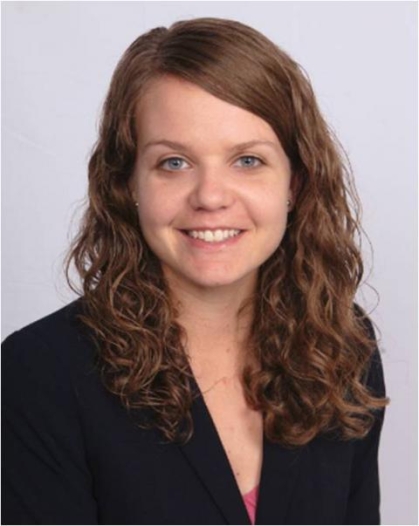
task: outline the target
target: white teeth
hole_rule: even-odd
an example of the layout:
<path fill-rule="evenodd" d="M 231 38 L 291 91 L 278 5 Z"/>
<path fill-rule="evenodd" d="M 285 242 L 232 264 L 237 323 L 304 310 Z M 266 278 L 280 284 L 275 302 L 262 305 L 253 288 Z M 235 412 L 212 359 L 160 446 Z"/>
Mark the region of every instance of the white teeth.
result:
<path fill-rule="evenodd" d="M 214 231 L 210 230 L 195 230 L 187 231 L 187 234 L 191 237 L 195 239 L 200 239 L 210 243 L 213 242 L 219 242 L 235 236 L 239 234 L 240 230 L 233 229 L 229 230 L 222 230 L 218 229 Z"/>

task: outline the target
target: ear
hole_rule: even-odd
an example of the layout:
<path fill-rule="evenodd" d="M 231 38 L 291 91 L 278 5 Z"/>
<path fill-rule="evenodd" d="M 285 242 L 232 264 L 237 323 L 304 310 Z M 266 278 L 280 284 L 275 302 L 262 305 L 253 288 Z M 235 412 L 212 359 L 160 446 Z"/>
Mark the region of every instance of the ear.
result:
<path fill-rule="evenodd" d="M 136 191 L 135 184 L 135 179 L 134 174 L 131 174 L 128 180 L 128 188 L 130 192 L 132 199 L 134 203 L 137 201 Z"/>
<path fill-rule="evenodd" d="M 289 192 L 288 198 L 290 202 L 289 211 L 293 210 L 300 191 L 301 189 L 301 179 L 298 173 L 294 172 L 291 177 Z"/>

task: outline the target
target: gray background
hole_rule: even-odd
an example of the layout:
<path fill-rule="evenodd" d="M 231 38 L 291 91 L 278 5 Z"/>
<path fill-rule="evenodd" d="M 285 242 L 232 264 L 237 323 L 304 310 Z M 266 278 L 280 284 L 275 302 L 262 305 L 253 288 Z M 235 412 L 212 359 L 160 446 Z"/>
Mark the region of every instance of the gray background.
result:
<path fill-rule="evenodd" d="M 368 243 L 364 243 L 368 283 L 380 292 L 380 303 L 370 286 L 363 285 L 358 299 L 380 328 L 380 345 L 383 355 L 388 393 L 393 401 L 387 412 L 380 454 L 382 493 L 382 520 L 384 524 L 417 524 L 417 174 L 416 155 L 417 133 L 417 7 L 415 2 L 2 2 L 3 131 L 2 135 L 3 301 L 3 338 L 13 331 L 69 302 L 73 297 L 66 287 L 61 268 L 62 258 L 80 215 L 80 204 L 86 192 L 86 165 L 90 149 L 95 140 L 99 113 L 113 70 L 121 54 L 138 35 L 153 27 L 170 24 L 175 20 L 205 16 L 232 18 L 251 25 L 280 45 L 302 64 L 310 76 L 322 110 L 337 133 L 351 160 L 364 210 L 363 223 L 374 248 L 374 261 Z"/>

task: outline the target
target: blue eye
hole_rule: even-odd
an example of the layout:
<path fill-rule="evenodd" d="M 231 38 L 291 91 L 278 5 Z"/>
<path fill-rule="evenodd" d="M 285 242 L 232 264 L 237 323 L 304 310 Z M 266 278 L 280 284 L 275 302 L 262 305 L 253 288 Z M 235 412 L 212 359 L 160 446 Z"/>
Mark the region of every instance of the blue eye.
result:
<path fill-rule="evenodd" d="M 262 160 L 257 157 L 253 156 L 243 156 L 239 158 L 239 161 L 245 161 L 242 165 L 243 167 L 248 168 L 254 168 L 264 164 Z"/>
<path fill-rule="evenodd" d="M 159 164 L 159 167 L 162 167 L 171 171 L 177 171 L 183 167 L 181 163 L 187 162 L 183 159 L 178 157 L 172 157 L 164 160 Z"/>

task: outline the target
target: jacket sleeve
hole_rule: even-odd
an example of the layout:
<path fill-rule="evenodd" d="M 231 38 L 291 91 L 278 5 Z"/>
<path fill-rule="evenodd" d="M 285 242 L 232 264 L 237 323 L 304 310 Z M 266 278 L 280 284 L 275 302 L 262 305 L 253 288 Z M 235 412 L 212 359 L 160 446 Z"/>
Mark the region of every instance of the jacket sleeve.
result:
<path fill-rule="evenodd" d="M 64 363 L 58 349 L 52 349 L 34 332 L 26 328 L 8 337 L 2 345 L 2 411 L 3 415 L 2 434 L 2 524 L 97 524 L 96 504 L 92 490 L 92 482 L 85 457 L 82 431 L 75 392 L 68 367 Z"/>
<path fill-rule="evenodd" d="M 351 478 L 351 486 L 345 524 L 355 525 L 380 524 L 380 495 L 378 461 L 378 451 L 385 410 L 382 409 L 376 412 L 374 424 L 367 436 L 363 439 L 358 440 L 355 444 L 355 450 Z M 370 392 L 376 396 L 385 397 L 385 386 L 382 362 L 377 346 L 371 360 L 367 381 Z M 370 320 L 365 320 L 370 338 L 375 339 L 375 334 Z"/>

